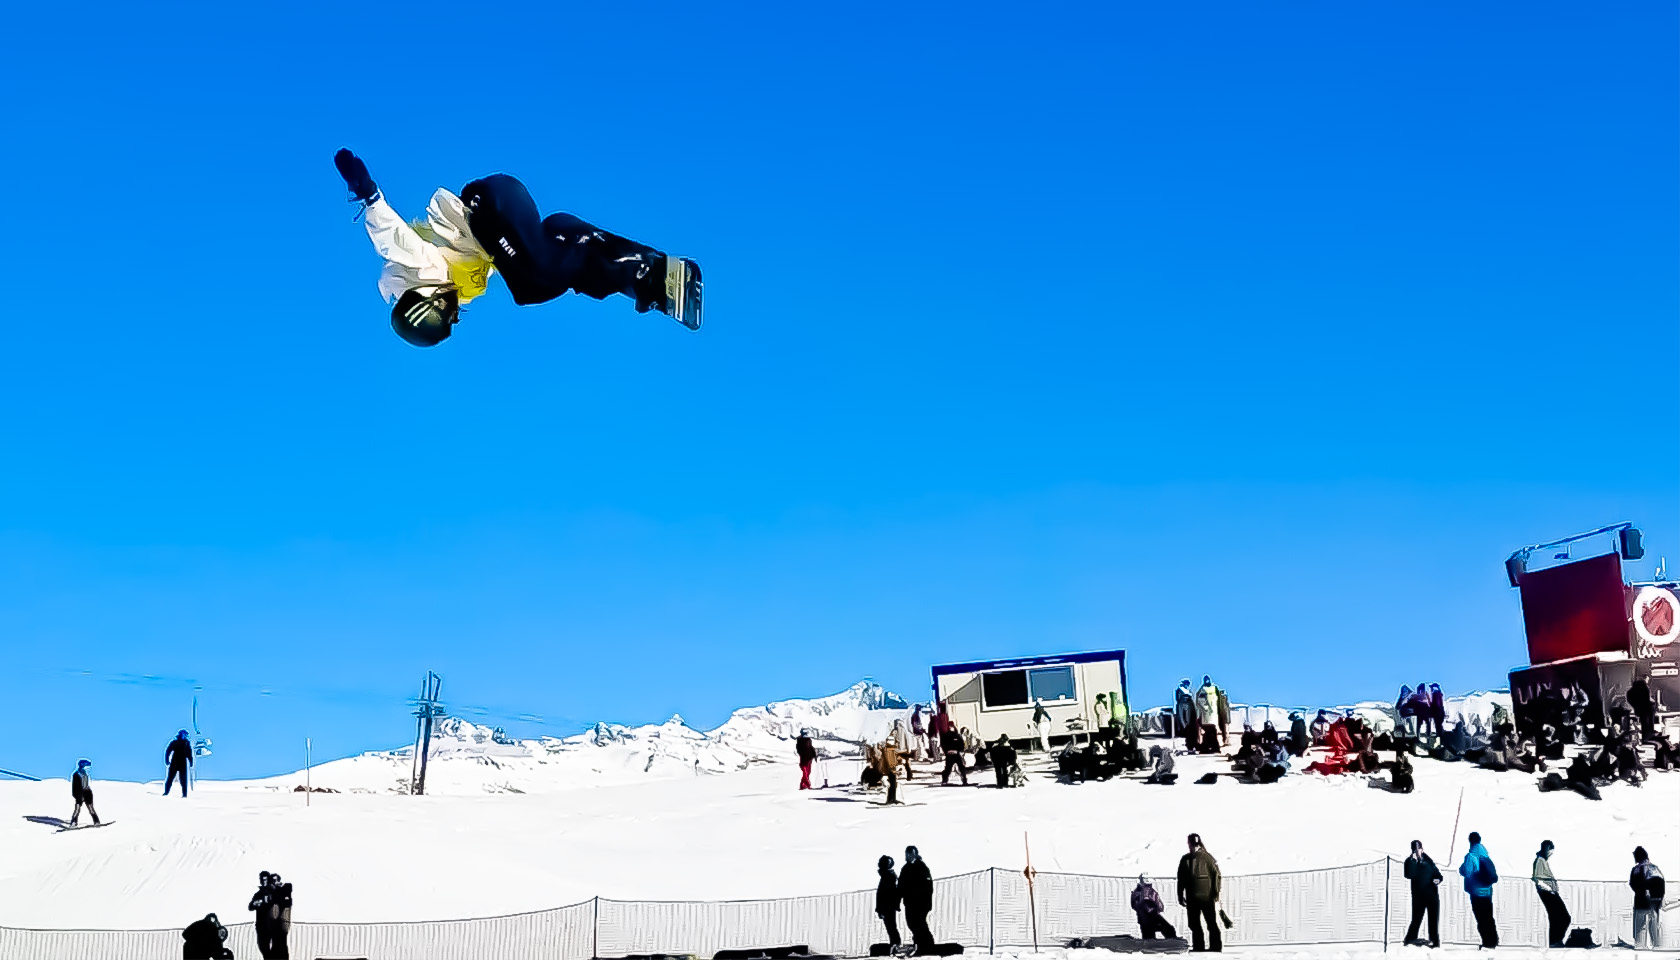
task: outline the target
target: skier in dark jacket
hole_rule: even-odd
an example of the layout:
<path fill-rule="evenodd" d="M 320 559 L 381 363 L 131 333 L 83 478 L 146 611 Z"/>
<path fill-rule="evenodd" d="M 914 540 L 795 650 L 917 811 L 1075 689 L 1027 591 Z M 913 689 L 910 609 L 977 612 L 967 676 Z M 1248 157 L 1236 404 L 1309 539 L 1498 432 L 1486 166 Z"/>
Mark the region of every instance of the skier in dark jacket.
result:
<path fill-rule="evenodd" d="M 100 820 L 93 806 L 93 793 L 87 769 L 91 761 L 82 758 L 78 763 L 78 767 L 71 779 L 71 793 L 75 804 L 69 826 L 73 827 L 77 825 L 82 807 L 86 806 L 94 824 L 99 824 Z"/>
<path fill-rule="evenodd" d="M 1192 936 L 1192 949 L 1196 952 L 1208 951 L 1222 952 L 1222 935 L 1216 918 L 1217 904 L 1221 888 L 1221 875 L 1216 861 L 1205 849 L 1198 834 L 1193 833 L 1188 836 L 1189 851 L 1180 860 L 1177 872 L 1177 894 L 1179 904 L 1187 909 Z M 1204 925 L 1207 939 L 1204 947 Z"/>
<path fill-rule="evenodd" d="M 802 729 L 796 741 L 796 751 L 802 775 L 798 790 L 807 790 L 812 788 L 810 779 L 813 766 L 817 757 L 815 749 L 807 729 Z"/>
<path fill-rule="evenodd" d="M 168 768 L 168 775 L 163 793 L 166 797 L 178 776 L 181 784 L 181 797 L 186 798 L 188 790 L 188 768 L 194 763 L 192 746 L 185 729 L 179 731 L 175 739 L 170 742 L 166 748 L 165 757 Z"/>
<path fill-rule="evenodd" d="M 1130 904 L 1136 915 L 1140 928 L 1142 939 L 1153 940 L 1159 935 L 1171 940 L 1177 937 L 1176 930 L 1165 920 L 1163 912 L 1164 906 L 1158 891 L 1152 885 L 1149 876 L 1145 874 L 1139 876 L 1137 885 L 1131 893 Z"/>
<path fill-rule="evenodd" d="M 232 960 L 234 954 L 224 945 L 229 933 L 212 912 L 187 926 L 182 932 L 183 941 L 183 960 Z"/>
<path fill-rule="evenodd" d="M 897 878 L 893 872 L 894 861 L 889 855 L 882 855 L 878 861 L 878 874 L 880 878 L 876 893 L 876 913 L 885 925 L 888 937 L 888 944 L 893 947 L 899 947 L 902 942 L 896 919 L 901 900 Z"/>
<path fill-rule="evenodd" d="M 1424 852 L 1421 841 L 1414 840 L 1411 844 L 1411 853 L 1403 863 L 1404 877 L 1410 882 L 1412 911 L 1404 942 L 1408 945 L 1418 944 L 1419 927 L 1427 914 L 1428 934 L 1427 947 L 1436 948 L 1440 946 L 1439 925 L 1440 902 L 1439 887 L 1444 878 L 1431 858 Z"/>
<path fill-rule="evenodd" d="M 898 888 L 914 946 L 918 952 L 930 950 L 936 945 L 926 920 L 932 908 L 934 887 L 931 872 L 915 846 L 908 846 L 905 851 L 906 863 L 899 875 Z"/>
<path fill-rule="evenodd" d="M 524 184 L 507 174 L 494 174 L 465 185 L 459 196 L 441 189 L 433 194 L 426 221 L 408 224 L 385 200 L 362 161 L 348 150 L 339 150 L 333 161 L 356 202 L 362 204 L 367 233 L 385 264 L 379 285 L 380 293 L 393 304 L 392 327 L 401 338 L 415 346 L 434 346 L 450 335 L 461 305 L 486 292 L 491 274 L 501 273 L 516 304 L 544 303 L 572 291 L 600 300 L 618 293 L 633 299 L 639 312 L 655 309 L 697 330 L 701 323 L 701 283 L 699 265 L 616 235 L 562 212 L 543 219 Z"/>
<path fill-rule="evenodd" d="M 1289 753 L 1298 758 L 1303 756 L 1311 743 L 1306 722 L 1299 712 L 1290 713 L 1291 724 L 1288 739 Z"/>
<path fill-rule="evenodd" d="M 1193 753 L 1197 750 L 1199 727 L 1197 722 L 1194 695 L 1189 678 L 1184 678 L 1175 692 L 1174 718 L 1179 732 L 1183 737 L 1187 749 Z"/>

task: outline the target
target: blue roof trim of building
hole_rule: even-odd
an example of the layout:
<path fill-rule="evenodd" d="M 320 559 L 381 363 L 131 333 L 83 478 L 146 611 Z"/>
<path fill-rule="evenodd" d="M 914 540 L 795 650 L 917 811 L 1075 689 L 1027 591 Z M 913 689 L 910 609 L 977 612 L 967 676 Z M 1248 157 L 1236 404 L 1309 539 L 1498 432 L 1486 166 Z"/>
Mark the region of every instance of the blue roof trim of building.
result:
<path fill-rule="evenodd" d="M 975 673 L 995 670 L 1082 663 L 1099 662 L 1115 660 L 1121 662 L 1123 667 L 1125 654 L 1123 650 L 1113 650 L 1056 655 L 1027 657 L 932 666 L 933 678 L 958 673 Z"/>

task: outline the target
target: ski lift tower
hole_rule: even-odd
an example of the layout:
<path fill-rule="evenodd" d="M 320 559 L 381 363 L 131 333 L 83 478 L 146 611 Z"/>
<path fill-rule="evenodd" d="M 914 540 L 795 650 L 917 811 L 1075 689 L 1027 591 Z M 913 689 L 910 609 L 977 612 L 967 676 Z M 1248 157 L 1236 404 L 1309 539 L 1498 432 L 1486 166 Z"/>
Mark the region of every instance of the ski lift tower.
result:
<path fill-rule="evenodd" d="M 411 777 L 411 795 L 424 795 L 427 758 L 434 719 L 445 716 L 446 712 L 439 698 L 442 678 L 429 670 L 422 684 L 420 696 L 411 702 L 415 705 L 414 715 L 417 719 L 417 738 L 415 754 L 415 764 Z"/>

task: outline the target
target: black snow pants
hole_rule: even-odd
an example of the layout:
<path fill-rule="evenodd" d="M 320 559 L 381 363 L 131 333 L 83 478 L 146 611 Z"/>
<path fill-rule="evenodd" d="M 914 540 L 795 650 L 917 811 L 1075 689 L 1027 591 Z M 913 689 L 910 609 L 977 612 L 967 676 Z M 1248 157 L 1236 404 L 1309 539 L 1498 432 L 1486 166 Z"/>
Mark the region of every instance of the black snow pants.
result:
<path fill-rule="evenodd" d="M 1438 890 L 1432 889 L 1425 893 L 1414 892 L 1412 896 L 1412 906 L 1411 921 L 1407 929 L 1404 942 L 1409 943 L 1416 941 L 1426 915 L 1427 921 L 1428 942 L 1432 947 L 1440 944 L 1439 930 L 1440 901 Z"/>
<path fill-rule="evenodd" d="M 1499 942 L 1498 933 L 1493 910 L 1493 901 L 1491 896 L 1485 897 L 1470 897 L 1472 910 L 1481 942 L 1481 947 L 1496 948 Z"/>
<path fill-rule="evenodd" d="M 961 753 L 950 751 L 945 754 L 946 763 L 942 775 L 942 783 L 948 784 L 952 770 L 956 769 L 961 777 L 961 781 L 965 786 L 967 782 L 967 769 Z"/>
<path fill-rule="evenodd" d="M 1549 930 L 1548 945 L 1553 947 L 1560 946 L 1564 943 L 1569 931 L 1571 916 L 1560 896 L 1547 890 L 1536 890 L 1547 913 Z"/>
<path fill-rule="evenodd" d="M 466 185 L 461 194 L 473 236 L 490 255 L 496 270 L 502 275 L 516 303 L 523 305 L 544 303 L 571 290 L 599 300 L 617 293 L 657 306 L 664 301 L 664 254 L 652 248 L 605 231 L 568 214 L 557 213 L 543 219 L 524 184 L 507 174 L 494 174 Z"/>
<path fill-rule="evenodd" d="M 77 824 L 82 809 L 85 805 L 94 824 L 99 824 L 100 820 L 94 808 L 92 795 L 89 793 L 76 800 L 72 816 L 69 822 L 72 826 Z"/>
<path fill-rule="evenodd" d="M 1186 906 L 1192 937 L 1192 950 L 1197 951 L 1210 950 L 1214 952 L 1222 952 L 1222 937 L 1216 914 L 1216 904 L 1212 901 L 1201 902 L 1192 900 Z M 1204 941 L 1204 924 L 1206 928 L 1206 941 Z"/>
<path fill-rule="evenodd" d="M 171 764 L 168 769 L 168 775 L 164 792 L 165 797 L 169 794 L 178 776 L 181 787 L 181 794 L 184 799 L 187 795 L 188 789 L 188 778 L 187 765 L 183 764 Z"/>
<path fill-rule="evenodd" d="M 1161 913 L 1138 912 L 1137 916 L 1142 937 L 1146 940 L 1154 940 L 1159 935 L 1168 939 L 1172 939 L 1178 937 L 1176 931 Z"/>
<path fill-rule="evenodd" d="M 935 945 L 927 920 L 930 910 L 926 908 L 912 908 L 907 905 L 905 911 L 907 924 L 910 930 L 914 946 L 920 951 L 931 950 Z"/>
<path fill-rule="evenodd" d="M 901 946 L 902 940 L 897 924 L 896 913 L 879 912 L 878 915 L 886 927 L 889 946 Z"/>

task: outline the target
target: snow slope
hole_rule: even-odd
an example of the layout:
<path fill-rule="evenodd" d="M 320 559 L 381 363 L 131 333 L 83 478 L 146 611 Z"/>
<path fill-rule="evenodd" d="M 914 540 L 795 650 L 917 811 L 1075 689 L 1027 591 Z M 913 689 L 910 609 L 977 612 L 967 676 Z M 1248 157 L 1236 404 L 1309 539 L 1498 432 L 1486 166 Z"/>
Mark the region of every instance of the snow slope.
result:
<path fill-rule="evenodd" d="M 1021 864 L 1022 834 L 1029 834 L 1038 869 L 1109 874 L 1171 873 L 1187 832 L 1200 832 L 1228 874 L 1326 867 L 1402 855 L 1415 837 L 1440 857 L 1478 829 L 1507 870 L 1519 872 L 1543 837 L 1559 844 L 1553 866 L 1565 879 L 1623 879 L 1634 844 L 1646 845 L 1659 865 L 1680 864 L 1680 774 L 1654 774 L 1646 787 L 1612 786 L 1597 805 L 1570 794 L 1539 794 L 1532 776 L 1419 760 L 1415 795 L 1376 791 L 1364 777 L 1291 776 L 1276 785 L 1149 786 L 1133 781 L 1061 786 L 1036 765 L 1030 786 L 1016 791 L 941 786 L 931 764 L 902 789 L 909 806 L 887 810 L 850 787 L 857 763 L 837 756 L 826 763 L 834 788 L 800 793 L 788 737 L 809 726 L 826 752 L 837 754 L 852 740 L 880 736 L 902 709 L 878 709 L 879 691 L 859 686 L 832 697 L 740 710 L 719 729 L 700 734 L 679 722 L 639 728 L 601 727 L 579 737 L 500 744 L 469 724 L 451 724 L 433 759 L 427 797 L 395 794 L 413 758 L 397 750 L 317 767 L 313 783 L 346 792 L 306 796 L 289 791 L 300 775 L 259 782 L 206 782 L 189 800 L 160 796 L 161 784 L 96 783 L 98 807 L 114 826 L 62 834 L 39 819 L 69 815 L 67 782 L 0 783 L 0 925 L 46 927 L 173 927 L 208 910 L 240 918 L 259 869 L 278 870 L 298 886 L 295 919 L 361 921 L 469 917 L 538 909 L 602 896 L 632 899 L 723 899 L 818 894 L 873 886 L 875 857 L 917 843 L 938 875 Z M 1189 756 L 1179 762 L 1186 781 L 1225 764 Z M 1464 814 L 1456 841 L 1451 834 L 1461 791 Z"/>

